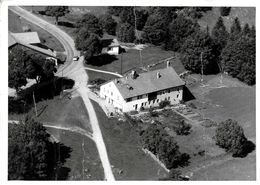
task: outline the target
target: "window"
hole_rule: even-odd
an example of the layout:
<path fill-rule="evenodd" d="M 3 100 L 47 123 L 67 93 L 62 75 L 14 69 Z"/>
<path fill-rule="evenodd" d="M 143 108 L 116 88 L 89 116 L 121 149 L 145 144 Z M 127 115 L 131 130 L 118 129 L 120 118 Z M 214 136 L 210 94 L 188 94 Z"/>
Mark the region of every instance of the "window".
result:
<path fill-rule="evenodd" d="M 168 100 L 170 100 L 170 97 L 168 97 Z"/>
<path fill-rule="evenodd" d="M 113 92 L 111 92 L 111 96 L 113 96 Z"/>
<path fill-rule="evenodd" d="M 168 92 L 169 93 L 172 91 L 169 89 Z"/>
<path fill-rule="evenodd" d="M 137 95 L 137 99 L 141 99 L 142 97 L 142 95 L 138 96 Z"/>
<path fill-rule="evenodd" d="M 153 105 L 155 102 L 155 100 L 153 100 Z"/>
<path fill-rule="evenodd" d="M 157 104 L 159 101 L 159 99 L 157 99 Z"/>
<path fill-rule="evenodd" d="M 143 103 L 140 105 L 143 106 L 145 104 Z"/>
<path fill-rule="evenodd" d="M 179 94 L 177 94 L 177 99 L 179 96 Z"/>
<path fill-rule="evenodd" d="M 128 102 L 132 101 L 132 98 L 128 98 L 127 97 L 126 102 Z"/>

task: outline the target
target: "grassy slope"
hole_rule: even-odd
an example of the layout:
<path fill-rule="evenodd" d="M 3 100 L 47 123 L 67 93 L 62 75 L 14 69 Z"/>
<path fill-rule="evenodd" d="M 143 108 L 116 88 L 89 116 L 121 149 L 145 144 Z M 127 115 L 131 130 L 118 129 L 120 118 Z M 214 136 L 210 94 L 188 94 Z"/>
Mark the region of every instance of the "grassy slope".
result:
<path fill-rule="evenodd" d="M 195 86 L 190 89 L 198 99 L 195 101 L 202 102 L 208 102 L 206 105 L 206 109 L 203 109 L 204 116 L 212 119 L 217 121 L 217 122 L 232 118 L 238 121 L 239 123 L 244 129 L 246 137 L 255 143 L 256 130 L 256 122 L 255 118 L 256 114 L 255 109 L 255 87 L 249 87 L 235 79 L 228 77 L 224 77 L 223 84 L 229 86 L 225 88 L 216 88 L 208 90 L 206 86 L 205 91 L 199 86 Z M 194 180 L 201 180 L 206 179 L 205 172 L 207 172 L 207 179 L 212 180 L 254 180 L 256 177 L 256 161 L 255 150 L 246 157 L 244 158 L 231 158 L 227 161 L 220 161 L 216 163 L 211 165 L 207 168 L 198 170 L 194 175 Z M 210 84 L 210 86 L 215 87 L 219 86 L 219 77 L 213 75 L 206 77 L 206 84 Z M 213 131 L 212 136 L 215 135 Z"/>
<path fill-rule="evenodd" d="M 8 11 L 8 30 L 16 33 L 23 32 L 22 27 L 25 26 L 29 26 L 32 32 L 37 32 L 42 43 L 43 44 L 57 51 L 64 51 L 64 49 L 61 43 L 54 37 L 46 31 L 35 25 L 21 18 L 11 11 Z"/>
<path fill-rule="evenodd" d="M 86 137 L 78 134 L 67 131 L 63 131 L 55 129 L 47 128 L 48 132 L 50 133 L 61 142 L 66 146 L 72 148 L 72 152 L 69 154 L 71 155 L 64 165 L 65 166 L 70 168 L 69 179 L 72 180 L 103 180 L 104 176 L 103 172 L 103 168 L 100 160 L 98 156 L 99 156 L 95 143 L 93 141 Z M 84 160 L 84 173 L 83 170 L 83 165 L 82 161 Z M 87 176 L 90 174 L 91 175 L 88 179 Z M 83 144 L 84 141 L 84 146 Z M 83 150 L 84 147 L 84 152 Z"/>
<path fill-rule="evenodd" d="M 110 162 L 116 169 L 123 170 L 123 174 L 118 174 L 114 169 L 114 174 L 117 180 L 156 180 L 161 177 L 165 177 L 166 173 L 158 164 L 149 157 L 144 154 L 138 142 L 139 138 L 138 134 L 134 130 L 127 122 L 120 122 L 116 119 L 108 119 L 105 114 L 102 110 L 97 103 L 93 102 L 94 107 L 97 115 L 107 149 Z"/>
<path fill-rule="evenodd" d="M 231 11 L 229 16 L 223 17 L 225 25 L 228 31 L 230 31 L 230 28 L 235 17 L 238 17 L 242 26 L 246 23 L 248 23 L 251 27 L 251 25 L 255 25 L 255 17 L 256 9 L 251 7 L 232 7 Z M 210 11 L 206 12 L 202 18 L 198 20 L 198 22 L 203 29 L 206 29 L 207 24 L 208 25 L 210 30 L 213 28 L 219 16 L 220 16 L 219 7 L 215 7 Z"/>
<path fill-rule="evenodd" d="M 91 125 L 89 124 L 89 120 L 88 113 L 85 107 L 81 98 L 82 97 L 76 97 L 70 100 L 67 98 L 58 99 L 60 98 L 58 96 L 51 100 L 42 101 L 38 103 L 37 104 L 38 110 L 39 108 L 38 112 L 41 113 L 37 120 L 45 122 L 49 122 L 49 124 L 57 126 L 68 127 L 74 127 L 76 126 L 86 130 L 91 131 Z M 42 112 L 42 114 L 40 110 L 44 110 Z"/>
<path fill-rule="evenodd" d="M 97 72 L 88 70 L 86 70 L 86 71 L 88 75 L 88 81 L 89 81 L 100 78 L 108 81 L 112 79 L 114 79 L 117 77 L 114 75 L 112 75 L 104 73 Z"/>

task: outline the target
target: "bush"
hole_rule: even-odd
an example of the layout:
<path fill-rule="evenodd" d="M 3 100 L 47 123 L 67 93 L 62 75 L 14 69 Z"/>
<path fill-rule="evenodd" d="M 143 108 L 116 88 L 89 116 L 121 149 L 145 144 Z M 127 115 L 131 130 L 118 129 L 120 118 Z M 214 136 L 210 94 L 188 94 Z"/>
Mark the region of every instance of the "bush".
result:
<path fill-rule="evenodd" d="M 165 101 L 161 101 L 159 104 L 159 108 L 163 108 L 169 105 L 170 105 L 170 101 L 168 100 L 163 100 Z"/>
<path fill-rule="evenodd" d="M 169 136 L 161 124 L 152 124 L 144 131 L 139 135 L 141 135 L 143 148 L 147 149 L 148 150 L 158 157 L 165 165 L 168 169 L 176 168 L 179 166 L 183 167 L 189 163 L 190 156 L 186 153 L 182 153 L 179 151 L 179 147 L 177 143 L 174 139 L 173 137 Z"/>
<path fill-rule="evenodd" d="M 174 131 L 175 131 L 177 135 L 188 135 L 190 133 L 191 125 L 187 123 L 183 120 L 181 120 L 178 124 L 178 125 L 174 127 Z"/>
<path fill-rule="evenodd" d="M 230 14 L 231 8 L 232 7 L 220 7 L 220 12 L 221 16 L 228 16 Z"/>
<path fill-rule="evenodd" d="M 158 112 L 154 111 L 154 109 L 152 108 L 150 108 L 149 111 L 150 116 L 153 117 L 158 117 Z"/>
<path fill-rule="evenodd" d="M 246 151 L 250 142 L 247 141 L 247 139 L 244 134 L 243 128 L 239 125 L 238 125 L 237 121 L 230 119 L 220 123 L 217 128 L 216 131 L 215 137 L 216 145 L 220 146 L 220 147 L 225 149 L 228 152 L 232 153 L 234 157 L 241 157 L 245 156 L 248 152 L 249 151 Z"/>

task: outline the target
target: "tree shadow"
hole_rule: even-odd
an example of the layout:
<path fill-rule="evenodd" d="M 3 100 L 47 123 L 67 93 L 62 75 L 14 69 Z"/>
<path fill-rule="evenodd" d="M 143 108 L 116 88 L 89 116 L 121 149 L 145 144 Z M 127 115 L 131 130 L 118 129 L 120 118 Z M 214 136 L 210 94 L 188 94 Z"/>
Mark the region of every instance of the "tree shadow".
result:
<path fill-rule="evenodd" d="M 72 23 L 71 22 L 59 21 L 58 24 L 60 26 L 62 26 L 70 28 L 75 28 L 75 25 Z"/>
<path fill-rule="evenodd" d="M 243 146 L 242 151 L 239 155 L 233 155 L 233 157 L 237 157 L 242 158 L 246 157 L 248 154 L 254 151 L 256 146 L 252 141 L 248 140 L 247 140 Z"/>
<path fill-rule="evenodd" d="M 49 175 L 48 175 L 51 179 L 62 180 L 66 180 L 68 177 L 70 170 L 71 172 L 70 168 L 64 166 L 64 164 L 68 158 L 70 158 L 72 150 L 70 147 L 68 147 L 61 143 L 54 142 L 50 142 L 48 148 L 50 152 L 49 151 L 48 158 L 49 159 L 48 162 L 49 166 L 48 167 L 48 171 Z"/>
<path fill-rule="evenodd" d="M 107 54 L 103 54 L 96 56 L 94 56 L 87 60 L 86 63 L 87 64 L 94 66 L 100 67 L 101 66 L 109 64 L 115 61 L 115 60 L 119 60 L 118 59 L 115 55 L 110 55 L 106 53 Z"/>
<path fill-rule="evenodd" d="M 195 97 L 189 89 L 185 86 L 183 88 L 183 101 L 186 101 L 184 102 L 189 101 L 195 99 Z"/>
<path fill-rule="evenodd" d="M 54 97 L 55 96 L 60 95 L 61 92 L 66 89 L 71 89 L 74 85 L 75 84 L 74 80 L 63 77 L 54 77 L 52 80 L 39 83 L 40 84 L 35 84 L 25 89 L 24 89 L 17 93 L 18 97 L 16 98 L 12 97 L 8 97 L 8 109 L 9 113 L 18 113 L 16 114 L 27 113 L 32 108 L 33 104 L 33 93 L 34 95 L 35 101 L 36 103 L 43 100 L 49 99 L 53 99 Z"/>

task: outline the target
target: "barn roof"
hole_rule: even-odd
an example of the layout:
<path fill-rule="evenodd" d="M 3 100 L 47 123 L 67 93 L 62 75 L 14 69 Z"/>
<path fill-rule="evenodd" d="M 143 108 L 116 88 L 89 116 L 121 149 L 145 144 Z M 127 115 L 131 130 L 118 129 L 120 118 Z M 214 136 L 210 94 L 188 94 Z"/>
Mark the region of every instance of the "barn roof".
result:
<path fill-rule="evenodd" d="M 133 97 L 162 90 L 171 88 L 185 85 L 185 82 L 181 79 L 172 67 L 167 67 L 169 68 L 160 69 L 143 73 L 137 75 L 137 76 L 134 80 L 131 76 L 131 74 L 121 78 L 114 80 L 114 83 L 123 97 L 124 99 Z M 160 77 L 158 79 L 157 77 L 158 73 Z"/>

